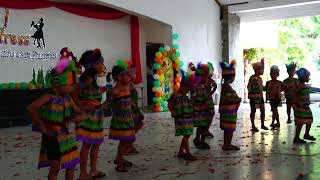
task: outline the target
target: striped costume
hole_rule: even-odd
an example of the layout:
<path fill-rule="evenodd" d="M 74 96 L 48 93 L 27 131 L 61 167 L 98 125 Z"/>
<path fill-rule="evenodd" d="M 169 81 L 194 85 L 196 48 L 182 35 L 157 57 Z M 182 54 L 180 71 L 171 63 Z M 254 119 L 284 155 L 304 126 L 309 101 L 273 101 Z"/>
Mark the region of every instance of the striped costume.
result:
<path fill-rule="evenodd" d="M 132 107 L 132 113 L 133 119 L 136 125 L 140 120 L 141 122 L 144 118 L 144 116 L 141 112 L 138 106 L 138 93 L 136 89 L 137 88 L 132 87 L 130 94 L 131 92 L 131 101 L 133 106 Z"/>
<path fill-rule="evenodd" d="M 257 75 L 252 75 L 249 80 L 249 84 L 251 84 L 251 86 L 248 90 L 248 97 L 250 100 L 250 104 L 251 106 L 255 106 L 255 108 L 259 108 L 264 107 L 263 90 L 263 88 L 260 88 L 259 85 L 259 81 L 263 82 L 262 81 L 261 77 Z"/>
<path fill-rule="evenodd" d="M 80 93 L 79 98 L 81 102 L 82 106 L 81 105 L 81 110 L 89 116 L 88 118 L 80 122 L 76 123 L 76 130 L 75 128 L 76 139 L 84 142 L 85 143 L 91 144 L 96 143 L 100 144 L 100 143 L 104 142 L 104 129 L 103 122 L 104 118 L 103 109 L 100 103 L 102 97 L 102 93 L 99 90 L 99 88 L 94 86 L 84 87 L 80 85 Z"/>
<path fill-rule="evenodd" d="M 290 79 L 288 78 L 284 80 L 283 83 L 285 89 L 285 93 L 286 103 L 289 104 L 294 104 L 294 98 L 296 91 L 296 89 L 299 84 L 299 80 L 295 78 Z"/>
<path fill-rule="evenodd" d="M 168 101 L 169 105 L 171 111 L 173 111 L 175 124 L 175 131 L 176 129 L 175 135 L 178 136 L 189 136 L 193 134 L 193 111 L 191 102 L 187 96 L 175 97 L 172 96 Z"/>
<path fill-rule="evenodd" d="M 68 120 L 70 120 L 72 115 L 72 111 L 71 102 L 72 100 L 70 96 L 58 96 L 52 95 L 47 104 L 39 110 L 41 117 L 46 127 L 54 132 L 54 136 L 50 136 L 43 134 L 42 137 L 40 154 L 38 168 L 49 167 L 51 160 L 59 160 L 61 164 L 61 169 L 72 169 L 80 162 L 79 151 L 78 151 L 75 139 L 69 134 L 67 127 Z M 52 141 L 57 143 L 55 145 L 47 143 L 44 137 L 49 137 Z M 50 156 L 52 153 L 58 156 L 57 159 L 53 159 Z"/>
<path fill-rule="evenodd" d="M 124 95 L 120 97 L 114 98 L 112 98 L 111 103 L 112 115 L 111 122 L 110 126 L 109 139 L 115 140 L 128 141 L 135 141 L 135 124 L 132 117 L 132 110 L 131 97 L 129 93 L 128 95 Z"/>
<path fill-rule="evenodd" d="M 210 79 L 209 78 L 209 82 L 206 84 L 205 89 L 206 89 L 208 93 L 208 97 L 206 102 L 209 110 L 211 120 L 212 118 L 213 120 L 213 118 L 215 114 L 215 104 L 213 98 L 214 97 L 210 94 L 212 89 L 213 89 L 213 88 L 212 84 L 215 83 L 214 80 Z"/>
<path fill-rule="evenodd" d="M 300 103 L 295 107 L 294 111 L 295 119 L 295 123 L 298 125 L 308 124 L 312 124 L 313 120 L 313 117 L 312 112 L 309 106 L 310 106 L 310 88 L 305 85 L 300 85 L 297 90 L 296 95 L 297 93 L 297 101 Z"/>
<path fill-rule="evenodd" d="M 227 84 L 223 84 L 222 86 L 221 93 L 219 108 L 220 118 L 220 128 L 223 130 L 232 132 L 235 131 L 236 127 L 237 117 L 237 113 L 240 103 L 240 99 L 236 92 L 235 91 L 231 86 Z"/>
<path fill-rule="evenodd" d="M 208 97 L 206 89 L 205 90 L 204 86 L 200 85 L 193 90 L 191 94 L 191 98 L 193 110 L 193 125 L 196 127 L 207 127 L 211 125 L 212 121 L 210 113 L 208 107 L 207 103 Z"/>

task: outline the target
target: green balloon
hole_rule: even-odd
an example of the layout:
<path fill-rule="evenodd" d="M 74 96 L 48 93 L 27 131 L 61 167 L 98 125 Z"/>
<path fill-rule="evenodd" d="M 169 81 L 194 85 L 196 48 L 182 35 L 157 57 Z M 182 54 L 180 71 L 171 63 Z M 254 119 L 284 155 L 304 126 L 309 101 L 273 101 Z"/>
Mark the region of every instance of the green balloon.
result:
<path fill-rule="evenodd" d="M 20 85 L 20 88 L 23 89 L 28 89 L 28 84 L 26 82 L 22 82 Z"/>
<path fill-rule="evenodd" d="M 173 35 L 173 39 L 176 40 L 178 40 L 179 36 L 177 33 L 174 33 Z"/>
<path fill-rule="evenodd" d="M 7 84 L 0 84 L 0 90 L 5 90 L 7 88 Z"/>
<path fill-rule="evenodd" d="M 159 50 L 161 53 L 165 52 L 165 51 L 164 47 L 160 47 Z"/>
<path fill-rule="evenodd" d="M 9 89 L 12 90 L 16 89 L 16 87 L 15 83 L 9 83 Z"/>
<path fill-rule="evenodd" d="M 176 52 L 176 56 L 179 57 L 180 57 L 180 52 Z"/>
<path fill-rule="evenodd" d="M 180 61 L 178 65 L 180 66 L 178 67 L 183 67 L 184 64 L 183 61 Z"/>
<path fill-rule="evenodd" d="M 155 64 L 154 62 L 153 67 L 155 70 L 159 70 L 160 68 L 160 64 L 156 63 Z"/>
<path fill-rule="evenodd" d="M 154 86 L 156 87 L 160 87 L 161 83 L 158 79 L 157 81 L 154 81 Z"/>
<path fill-rule="evenodd" d="M 174 44 L 173 47 L 173 49 L 178 49 L 179 48 L 178 44 Z"/>
<path fill-rule="evenodd" d="M 157 102 L 158 100 L 157 96 L 156 98 L 155 96 L 153 99 L 153 102 Z"/>

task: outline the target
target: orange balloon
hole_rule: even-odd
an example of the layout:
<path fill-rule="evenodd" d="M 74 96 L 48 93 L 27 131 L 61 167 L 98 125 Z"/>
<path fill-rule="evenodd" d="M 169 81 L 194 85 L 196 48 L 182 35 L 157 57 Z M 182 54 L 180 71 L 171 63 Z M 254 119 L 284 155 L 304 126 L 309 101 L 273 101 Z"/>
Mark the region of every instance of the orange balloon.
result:
<path fill-rule="evenodd" d="M 161 94 L 159 93 L 155 93 L 156 98 L 157 97 L 161 97 Z"/>
<path fill-rule="evenodd" d="M 174 63 L 173 66 L 176 70 L 178 67 L 178 65 Z"/>
<path fill-rule="evenodd" d="M 164 60 L 164 56 L 163 55 L 160 59 L 162 62 Z"/>
<path fill-rule="evenodd" d="M 157 107 L 155 107 L 154 110 L 154 112 L 159 112 L 159 108 Z"/>
<path fill-rule="evenodd" d="M 158 74 L 159 76 L 163 73 L 162 72 L 161 70 L 157 70 L 156 74 Z"/>
<path fill-rule="evenodd" d="M 175 53 L 177 52 L 176 49 L 173 49 L 172 52 Z"/>
<path fill-rule="evenodd" d="M 168 53 L 166 52 L 164 52 L 163 55 L 164 57 L 168 57 Z"/>

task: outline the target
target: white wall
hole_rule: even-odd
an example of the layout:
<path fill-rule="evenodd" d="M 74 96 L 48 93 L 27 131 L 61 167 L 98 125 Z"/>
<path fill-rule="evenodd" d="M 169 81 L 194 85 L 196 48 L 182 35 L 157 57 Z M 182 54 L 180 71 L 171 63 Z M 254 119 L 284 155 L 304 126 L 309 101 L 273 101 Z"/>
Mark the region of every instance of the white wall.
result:
<path fill-rule="evenodd" d="M 164 0 L 160 1 L 154 0 L 92 0 L 92 2 L 96 2 L 105 5 L 111 6 L 127 12 L 134 13 L 152 18 L 166 23 L 172 25 L 172 32 L 180 34 L 180 39 L 178 43 L 180 48 L 182 60 L 187 61 L 195 61 L 193 62 L 201 61 L 203 62 L 210 61 L 215 63 L 221 61 L 221 52 L 222 48 L 221 35 L 221 29 L 220 14 L 218 5 L 212 0 Z"/>
<path fill-rule="evenodd" d="M 77 57 L 80 58 L 81 54 L 86 50 L 99 47 L 102 51 L 108 70 L 111 70 L 112 65 L 115 60 L 121 58 L 130 58 L 130 24 L 128 16 L 120 19 L 109 21 L 96 20 L 75 15 L 53 8 L 48 9 L 26 10 L 10 10 L 9 23 L 5 33 L 11 33 L 24 34 L 33 33 L 29 31 L 32 20 L 37 21 L 41 17 L 43 17 L 45 22 L 44 32 L 47 48 L 43 49 L 36 48 L 31 45 L 28 47 L 21 47 L 17 46 L 0 44 L 0 51 L 4 48 L 14 51 L 30 51 L 34 50 L 39 51 L 46 51 L 58 53 L 62 47 L 68 46 L 72 49 Z M 0 82 L 17 82 L 30 81 L 32 78 L 32 69 L 33 67 L 37 68 L 41 66 L 47 68 L 56 64 L 56 60 L 44 61 L 23 61 L 16 59 L 11 61 L 4 59 L 0 59 Z M 33 40 L 30 41 L 33 45 Z"/>

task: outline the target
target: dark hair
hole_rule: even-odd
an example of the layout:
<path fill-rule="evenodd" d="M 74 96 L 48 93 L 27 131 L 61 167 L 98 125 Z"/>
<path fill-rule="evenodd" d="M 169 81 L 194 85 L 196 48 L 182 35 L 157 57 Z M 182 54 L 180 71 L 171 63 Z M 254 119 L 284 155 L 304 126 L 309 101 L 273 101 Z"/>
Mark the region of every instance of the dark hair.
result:
<path fill-rule="evenodd" d="M 221 83 L 223 84 L 227 82 L 229 80 L 236 77 L 235 76 L 234 74 L 228 74 L 230 75 L 226 75 L 222 77 L 223 82 Z"/>
<path fill-rule="evenodd" d="M 79 79 L 80 83 L 83 82 L 85 82 L 88 78 L 92 78 L 93 82 L 94 85 L 97 86 L 96 79 L 95 80 L 96 75 L 96 71 L 92 68 L 87 68 L 89 69 L 85 69 L 85 70 L 81 75 Z"/>
<path fill-rule="evenodd" d="M 112 76 L 112 80 L 117 81 L 118 79 L 118 75 L 124 70 L 119 66 L 117 65 L 112 68 L 112 72 L 107 74 L 107 81 L 110 82 L 111 82 L 111 74 Z"/>

